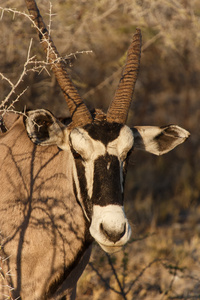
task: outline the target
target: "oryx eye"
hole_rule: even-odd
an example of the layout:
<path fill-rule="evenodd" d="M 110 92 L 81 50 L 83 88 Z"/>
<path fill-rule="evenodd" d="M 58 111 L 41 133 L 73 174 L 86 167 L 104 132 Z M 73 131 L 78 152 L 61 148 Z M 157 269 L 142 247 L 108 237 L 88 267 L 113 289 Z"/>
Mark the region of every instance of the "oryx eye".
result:
<path fill-rule="evenodd" d="M 76 151 L 72 148 L 71 149 L 74 159 L 83 159 L 81 155 Z"/>
<path fill-rule="evenodd" d="M 77 159 L 82 159 L 82 158 L 80 154 L 74 151 L 73 154 L 74 158 Z"/>

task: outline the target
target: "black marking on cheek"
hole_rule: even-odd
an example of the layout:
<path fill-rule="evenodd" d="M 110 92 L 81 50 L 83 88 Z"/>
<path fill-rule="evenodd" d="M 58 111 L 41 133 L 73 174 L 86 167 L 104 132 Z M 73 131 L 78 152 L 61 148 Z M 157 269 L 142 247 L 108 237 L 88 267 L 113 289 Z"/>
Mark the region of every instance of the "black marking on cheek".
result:
<path fill-rule="evenodd" d="M 129 159 L 131 154 L 133 151 L 133 146 L 131 150 L 129 150 L 129 151 L 126 158 L 123 163 L 123 184 L 122 182 L 123 186 L 123 192 L 124 190 L 124 189 L 126 177 L 128 166 Z"/>
<path fill-rule="evenodd" d="M 124 125 L 116 123 L 108 123 L 104 121 L 103 121 L 99 123 L 98 124 L 94 123 L 86 125 L 84 128 L 93 139 L 96 140 L 101 141 L 105 146 L 110 142 L 116 139 L 119 135 L 121 129 Z"/>
<path fill-rule="evenodd" d="M 91 220 L 92 212 L 92 203 L 90 199 L 89 198 L 87 188 L 87 183 L 85 175 L 85 168 L 81 159 L 80 159 L 75 160 L 75 161 L 77 172 L 80 189 L 81 195 L 83 202 L 84 208 L 86 212 L 86 213 L 90 220 Z M 76 193 L 77 202 L 80 204 L 80 201 L 77 196 L 77 190 L 74 189 L 74 190 Z M 74 188 L 76 188 L 75 183 L 74 184 Z"/>
<path fill-rule="evenodd" d="M 81 208 L 82 209 L 83 209 L 80 201 L 78 198 L 77 188 L 74 179 L 73 182 L 73 189 L 76 200 L 78 204 Z M 88 209 L 87 211 L 85 206 L 84 204 L 84 209 L 86 213 L 88 218 L 85 219 L 87 225 L 87 223 L 89 224 L 90 222 L 88 221 L 90 220 L 91 221 L 92 214 L 92 210 L 90 213 Z M 85 215 L 84 211 L 83 214 Z M 87 219 L 89 218 L 89 220 Z M 89 230 L 89 227 L 88 228 Z"/>
<path fill-rule="evenodd" d="M 101 156 L 97 159 L 96 160 L 94 164 L 94 173 L 93 188 L 92 203 L 97 205 L 104 206 L 111 204 L 119 205 L 123 205 L 123 195 L 121 189 L 120 174 L 120 170 L 119 161 L 117 157 L 113 155 L 106 154 L 106 156 Z M 108 170 L 107 166 L 109 162 L 110 163 L 110 167 Z"/>

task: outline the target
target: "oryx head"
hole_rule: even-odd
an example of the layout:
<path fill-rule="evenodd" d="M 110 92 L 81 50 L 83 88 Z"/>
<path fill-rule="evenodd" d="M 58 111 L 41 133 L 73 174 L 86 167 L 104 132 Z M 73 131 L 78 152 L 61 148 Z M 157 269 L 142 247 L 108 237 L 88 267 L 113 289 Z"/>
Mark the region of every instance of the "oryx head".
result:
<path fill-rule="evenodd" d="M 25 122 L 27 131 L 29 136 L 33 142 L 42 145 L 56 145 L 64 151 L 70 151 L 73 165 L 73 172 L 74 192 L 77 199 L 81 206 L 86 219 L 88 220 L 90 233 L 105 251 L 109 252 L 113 252 L 117 250 L 127 242 L 131 234 L 130 226 L 124 212 L 124 204 L 123 193 L 126 170 L 128 162 L 128 157 L 134 147 L 158 155 L 166 153 L 184 141 L 190 135 L 187 131 L 175 125 L 162 127 L 144 126 L 138 126 L 131 128 L 125 125 L 134 90 L 139 68 L 141 45 L 141 34 L 138 28 L 127 53 L 127 61 L 125 66 L 115 95 L 106 114 L 96 110 L 94 116 L 91 114 L 80 97 L 68 75 L 63 62 L 58 53 L 50 37 L 36 6 L 33 1 L 26 0 L 29 11 L 39 31 L 39 35 L 44 48 L 48 53 L 49 61 L 64 94 L 72 119 L 70 125 L 66 126 L 59 121 L 49 112 L 45 110 L 38 110 L 30 112 Z"/>

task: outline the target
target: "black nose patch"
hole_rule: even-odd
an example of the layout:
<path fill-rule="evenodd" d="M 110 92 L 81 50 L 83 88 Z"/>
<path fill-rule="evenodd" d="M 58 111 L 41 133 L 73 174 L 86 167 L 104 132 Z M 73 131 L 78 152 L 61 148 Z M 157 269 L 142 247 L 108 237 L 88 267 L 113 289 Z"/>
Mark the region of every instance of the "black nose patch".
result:
<path fill-rule="evenodd" d="M 106 154 L 105 156 L 101 156 L 95 160 L 94 165 L 94 173 L 93 188 L 92 203 L 97 205 L 104 206 L 111 204 L 119 205 L 123 205 L 123 200 L 121 188 L 120 175 L 120 168 L 119 161 L 117 157 L 113 155 Z"/>
<path fill-rule="evenodd" d="M 115 243 L 121 239 L 124 235 L 126 232 L 126 223 L 124 223 L 124 225 L 121 230 L 122 231 L 116 231 L 109 228 L 107 228 L 105 224 L 101 223 L 100 225 L 100 229 L 102 233 L 106 236 L 106 238 Z"/>

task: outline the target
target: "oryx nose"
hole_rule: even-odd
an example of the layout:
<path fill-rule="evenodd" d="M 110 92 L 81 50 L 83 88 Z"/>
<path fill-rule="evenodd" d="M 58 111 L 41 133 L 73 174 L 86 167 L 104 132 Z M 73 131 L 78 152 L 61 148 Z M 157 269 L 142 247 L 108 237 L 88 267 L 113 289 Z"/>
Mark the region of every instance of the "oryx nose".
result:
<path fill-rule="evenodd" d="M 101 231 L 106 237 L 107 238 L 111 241 L 115 243 L 118 241 L 125 235 L 126 231 L 126 223 L 121 224 L 120 228 L 111 228 L 107 225 L 105 223 L 101 223 L 100 225 L 100 229 Z"/>

